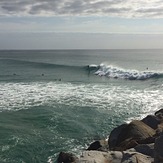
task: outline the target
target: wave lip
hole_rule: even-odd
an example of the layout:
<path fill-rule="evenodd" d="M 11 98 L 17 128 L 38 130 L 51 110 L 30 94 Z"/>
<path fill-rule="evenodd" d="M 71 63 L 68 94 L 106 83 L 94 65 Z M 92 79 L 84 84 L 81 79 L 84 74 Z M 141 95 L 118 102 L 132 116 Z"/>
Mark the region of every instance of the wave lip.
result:
<path fill-rule="evenodd" d="M 100 68 L 95 72 L 96 75 L 109 77 L 110 78 L 118 78 L 122 79 L 135 80 L 144 80 L 152 78 L 159 77 L 160 73 L 152 72 L 143 71 L 129 70 L 122 69 L 117 67 L 109 66 L 102 64 L 98 67 Z"/>

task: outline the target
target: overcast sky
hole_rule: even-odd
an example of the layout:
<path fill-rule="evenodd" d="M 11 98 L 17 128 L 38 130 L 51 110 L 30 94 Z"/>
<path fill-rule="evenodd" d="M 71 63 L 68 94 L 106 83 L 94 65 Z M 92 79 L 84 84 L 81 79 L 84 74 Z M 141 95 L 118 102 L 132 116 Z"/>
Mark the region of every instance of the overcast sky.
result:
<path fill-rule="evenodd" d="M 163 0 L 0 0 L 0 49 L 99 49 L 148 48 L 163 48 Z"/>

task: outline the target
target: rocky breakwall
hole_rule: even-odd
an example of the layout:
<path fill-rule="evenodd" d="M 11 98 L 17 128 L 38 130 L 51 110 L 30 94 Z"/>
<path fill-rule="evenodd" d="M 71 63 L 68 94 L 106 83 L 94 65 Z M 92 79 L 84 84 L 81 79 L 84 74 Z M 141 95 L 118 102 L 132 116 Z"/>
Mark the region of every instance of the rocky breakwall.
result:
<path fill-rule="evenodd" d="M 81 156 L 79 157 L 74 156 L 73 154 L 61 152 L 58 157 L 58 163 L 154 163 L 163 163 L 163 109 L 158 111 L 153 115 L 149 115 L 140 121 L 136 120 L 133 121 L 128 124 L 123 124 L 113 129 L 109 136 L 109 140 L 101 140 L 93 142 L 86 151 L 82 152 Z"/>

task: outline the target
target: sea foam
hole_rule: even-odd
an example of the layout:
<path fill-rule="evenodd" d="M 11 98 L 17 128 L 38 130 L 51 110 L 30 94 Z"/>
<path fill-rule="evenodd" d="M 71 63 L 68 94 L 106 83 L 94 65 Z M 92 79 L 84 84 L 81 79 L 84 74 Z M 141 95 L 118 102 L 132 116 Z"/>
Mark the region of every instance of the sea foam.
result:
<path fill-rule="evenodd" d="M 99 68 L 98 69 L 95 73 L 96 75 L 109 77 L 110 78 L 118 78 L 122 79 L 137 80 L 144 80 L 156 77 L 158 77 L 162 74 L 158 72 L 143 71 L 131 70 L 123 69 L 121 68 L 103 64 L 100 64 Z"/>
<path fill-rule="evenodd" d="M 139 89 L 135 89 L 128 85 L 118 86 L 116 84 L 93 84 L 95 83 L 89 84 L 79 84 L 56 82 L 32 82 L 30 83 L 0 83 L 0 111 L 15 111 L 25 109 L 31 109 L 34 107 L 43 106 L 47 106 L 52 107 L 60 105 L 64 105 L 67 107 L 73 107 L 77 108 L 86 107 L 90 107 L 100 112 L 113 112 L 118 115 L 129 113 L 137 111 L 142 113 L 142 107 L 145 114 L 155 110 L 163 106 L 163 97 L 162 88 L 147 88 L 144 90 Z"/>

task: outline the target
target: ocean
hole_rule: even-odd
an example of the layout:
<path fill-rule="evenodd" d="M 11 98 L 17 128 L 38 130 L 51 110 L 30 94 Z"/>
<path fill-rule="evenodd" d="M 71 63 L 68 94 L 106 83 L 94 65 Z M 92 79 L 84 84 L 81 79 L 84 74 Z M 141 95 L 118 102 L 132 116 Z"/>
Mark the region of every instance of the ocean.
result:
<path fill-rule="evenodd" d="M 51 163 L 56 162 L 57 155 L 62 151 L 80 154 L 92 141 L 100 139 L 107 138 L 113 128 L 123 123 L 129 122 L 134 119 L 140 119 L 149 114 L 153 114 L 157 110 L 163 108 L 163 50 L 150 49 L 148 50 L 1 50 L 0 53 L 0 163 Z"/>

